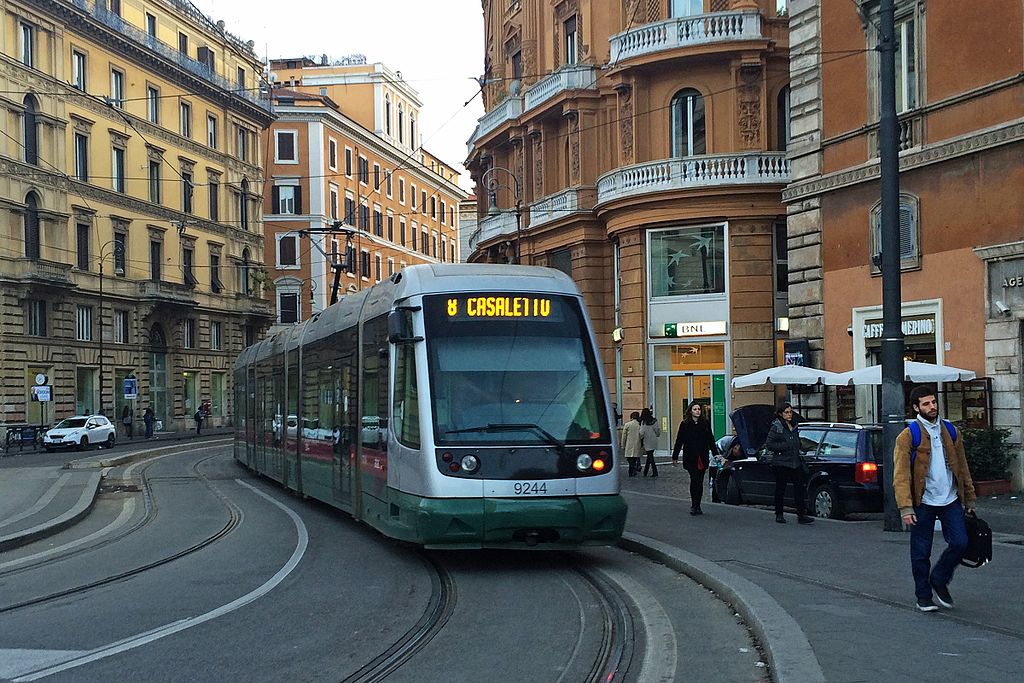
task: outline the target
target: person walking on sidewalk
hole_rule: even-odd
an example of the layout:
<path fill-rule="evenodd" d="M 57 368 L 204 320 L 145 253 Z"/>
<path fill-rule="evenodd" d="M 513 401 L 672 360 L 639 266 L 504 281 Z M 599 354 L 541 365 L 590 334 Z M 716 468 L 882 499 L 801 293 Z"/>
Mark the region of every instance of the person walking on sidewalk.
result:
<path fill-rule="evenodd" d="M 133 437 L 133 421 L 134 413 L 131 407 L 127 404 L 123 407 L 121 421 L 127 438 L 132 439 Z"/>
<path fill-rule="evenodd" d="M 640 458 L 642 451 L 642 444 L 640 432 L 640 413 L 635 411 L 630 414 L 630 420 L 625 423 L 622 429 L 620 445 L 627 460 L 629 468 L 629 472 L 628 476 L 632 477 L 636 475 L 640 468 Z"/>
<path fill-rule="evenodd" d="M 203 407 L 200 405 L 196 410 L 194 414 L 194 420 L 196 424 L 196 434 L 200 435 L 205 415 L 204 412 Z"/>
<path fill-rule="evenodd" d="M 893 485 L 895 498 L 905 524 L 910 527 L 911 566 L 915 584 L 916 606 L 921 612 L 937 611 L 932 595 L 945 608 L 951 609 L 955 606 L 948 585 L 969 544 L 964 515 L 974 513 L 976 497 L 961 438 L 956 429 L 949 421 L 939 419 L 936 392 L 928 386 L 917 386 L 909 395 L 916 419 L 897 437 L 893 457 Z M 935 519 L 939 519 L 947 546 L 933 568 L 930 561 Z"/>
<path fill-rule="evenodd" d="M 660 426 L 651 409 L 644 408 L 640 416 L 641 429 L 640 430 L 642 447 L 646 455 L 645 463 L 642 475 L 647 476 L 648 472 L 653 470 L 652 478 L 658 476 L 657 466 L 654 457 L 654 452 L 657 447 L 657 441 L 661 434 Z"/>
<path fill-rule="evenodd" d="M 682 450 L 683 464 L 690 478 L 691 515 L 703 515 L 701 507 L 704 485 L 704 478 L 710 462 L 709 453 L 718 453 L 710 423 L 704 417 L 703 407 L 696 400 L 687 405 L 684 417 L 679 426 L 672 454 L 672 461 L 676 463 Z"/>
<path fill-rule="evenodd" d="M 796 417 L 791 404 L 782 400 L 776 407 L 776 418 L 772 423 L 764 447 L 773 453 L 772 467 L 775 478 L 775 489 L 774 500 L 776 523 L 786 523 L 783 511 L 783 503 L 787 484 L 792 481 L 797 512 L 798 524 L 810 524 L 815 520 L 806 513 L 805 503 L 807 483 L 806 467 L 801 452 L 801 446 Z"/>
<path fill-rule="evenodd" d="M 155 415 L 151 407 L 147 406 L 144 411 L 143 420 L 145 427 L 145 439 L 152 439 L 154 431 Z"/>

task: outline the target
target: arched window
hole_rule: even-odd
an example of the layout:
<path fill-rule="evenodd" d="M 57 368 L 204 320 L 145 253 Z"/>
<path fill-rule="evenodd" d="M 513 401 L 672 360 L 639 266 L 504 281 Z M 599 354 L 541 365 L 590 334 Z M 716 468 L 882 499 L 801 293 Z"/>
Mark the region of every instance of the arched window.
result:
<path fill-rule="evenodd" d="M 410 111 L 409 120 L 410 138 L 409 142 L 411 146 L 416 147 L 416 123 L 413 115 Z"/>
<path fill-rule="evenodd" d="M 34 96 L 30 94 L 24 98 L 24 111 L 23 120 L 24 156 L 26 163 L 38 165 L 37 115 L 38 111 L 38 105 Z"/>
<path fill-rule="evenodd" d="M 25 253 L 26 257 L 32 259 L 40 259 L 40 234 L 39 215 L 38 208 L 39 204 L 37 195 L 33 192 L 29 192 L 25 199 L 24 227 Z"/>
<path fill-rule="evenodd" d="M 684 89 L 675 95 L 672 101 L 671 111 L 672 119 L 672 153 L 674 157 L 682 157 L 707 154 L 706 141 L 705 114 L 703 99 L 698 90 L 690 89 Z"/>
<path fill-rule="evenodd" d="M 390 136 L 392 131 L 391 122 L 391 102 L 390 95 L 386 95 L 385 100 L 385 131 L 386 135 Z"/>
<path fill-rule="evenodd" d="M 239 194 L 239 224 L 241 229 L 245 230 L 249 230 L 249 207 L 248 203 L 249 193 L 249 183 L 244 177 L 241 182 L 241 190 Z"/>
<path fill-rule="evenodd" d="M 777 150 L 786 152 L 790 138 L 790 86 L 786 85 L 780 91 L 777 98 L 776 109 L 777 123 L 776 121 L 777 144 Z"/>
<path fill-rule="evenodd" d="M 239 283 L 240 281 L 240 292 L 244 295 L 250 295 L 250 275 L 249 270 L 251 265 L 250 260 L 250 249 L 244 248 L 242 254 L 242 262 Z"/>
<path fill-rule="evenodd" d="M 404 143 L 404 117 L 403 106 L 399 103 L 398 109 L 397 130 L 398 128 L 399 143 Z"/>

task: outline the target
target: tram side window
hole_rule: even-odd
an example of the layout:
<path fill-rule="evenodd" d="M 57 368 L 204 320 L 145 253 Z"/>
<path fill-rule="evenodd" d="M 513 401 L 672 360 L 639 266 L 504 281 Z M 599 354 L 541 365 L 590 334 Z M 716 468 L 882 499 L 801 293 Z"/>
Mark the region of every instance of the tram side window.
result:
<path fill-rule="evenodd" d="M 329 343 L 332 348 L 344 351 L 336 360 L 334 372 L 337 385 L 336 392 L 340 401 L 338 419 L 334 425 L 340 425 L 340 433 L 336 436 L 340 437 L 339 452 L 351 455 L 353 446 L 355 442 L 358 393 L 358 365 L 357 328 L 353 327 L 329 338 Z"/>
<path fill-rule="evenodd" d="M 401 344 L 396 347 L 395 383 L 393 391 L 393 419 L 396 438 L 404 445 L 410 448 L 420 448 L 420 430 L 418 408 L 418 395 L 415 356 L 415 346 L 411 344 Z"/>
<path fill-rule="evenodd" d="M 364 323 L 363 334 L 363 385 L 361 439 L 364 447 L 380 449 L 385 447 L 387 430 L 388 382 L 388 361 L 387 318 L 386 314 Z"/>
<path fill-rule="evenodd" d="M 302 358 L 301 417 L 300 434 L 304 440 L 316 442 L 329 442 L 331 433 L 329 424 L 325 426 L 321 420 L 320 409 L 321 395 L 319 377 L 319 369 L 321 365 L 322 351 L 318 348 L 310 348 L 305 351 Z"/>

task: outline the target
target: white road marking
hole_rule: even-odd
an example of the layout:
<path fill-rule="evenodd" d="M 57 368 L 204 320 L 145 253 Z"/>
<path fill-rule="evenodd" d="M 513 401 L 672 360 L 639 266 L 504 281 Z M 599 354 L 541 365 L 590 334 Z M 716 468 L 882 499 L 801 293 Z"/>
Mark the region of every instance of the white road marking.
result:
<path fill-rule="evenodd" d="M 19 649 L 0 649 L 0 678 L 9 678 L 25 671 L 29 671 L 74 658 L 82 655 L 85 651 Z"/>
<path fill-rule="evenodd" d="M 41 510 L 53 499 L 60 490 L 64 483 L 71 475 L 70 473 L 62 473 L 57 480 L 35 504 L 28 509 L 18 514 L 0 521 L 0 528 L 3 528 L 32 515 Z"/>
<path fill-rule="evenodd" d="M 128 638 L 123 640 L 93 649 L 53 666 L 32 672 L 13 679 L 14 683 L 35 680 L 122 653 L 212 620 L 243 607 L 267 594 L 283 581 L 297 566 L 304 554 L 308 545 L 308 532 L 302 520 L 293 510 L 261 491 L 243 481 L 236 479 L 236 483 L 250 490 L 285 512 L 292 520 L 297 531 L 298 539 L 296 547 L 287 563 L 272 577 L 261 586 L 229 603 L 198 616 L 180 620 Z"/>

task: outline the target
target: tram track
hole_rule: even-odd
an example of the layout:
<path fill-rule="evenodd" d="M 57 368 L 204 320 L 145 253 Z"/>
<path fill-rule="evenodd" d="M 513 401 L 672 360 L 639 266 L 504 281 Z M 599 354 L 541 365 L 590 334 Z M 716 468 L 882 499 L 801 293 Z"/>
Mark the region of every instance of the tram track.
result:
<path fill-rule="evenodd" d="M 342 679 L 342 683 L 374 683 L 382 681 L 407 663 L 428 645 L 435 636 L 442 630 L 454 611 L 457 601 L 457 591 L 455 582 L 451 572 L 436 559 L 424 551 L 418 551 L 418 556 L 431 571 L 431 597 L 422 616 L 402 637 L 383 652 L 348 677 Z"/>
<path fill-rule="evenodd" d="M 228 535 L 241 524 L 244 516 L 240 508 L 231 501 L 206 477 L 199 470 L 200 465 L 220 455 L 214 454 L 198 460 L 190 466 L 195 476 L 166 478 L 172 480 L 202 481 L 220 502 L 227 508 L 229 515 L 227 522 L 215 533 L 177 552 L 142 565 L 98 579 L 36 597 L 5 605 L 0 605 L 0 615 L 24 608 L 43 604 L 66 597 L 82 595 L 97 588 L 130 578 L 185 557 L 210 546 Z M 62 556 L 62 560 L 106 547 L 124 539 L 137 532 L 155 519 L 159 509 L 152 495 L 150 479 L 145 475 L 152 462 L 140 471 L 141 488 L 145 503 L 145 514 L 140 520 L 130 527 L 95 544 L 73 550 Z M 0 575 L 2 579 L 52 561 L 50 557 L 37 563 L 22 566 Z M 155 478 L 158 482 L 164 478 Z"/>
<path fill-rule="evenodd" d="M 599 570 L 576 566 L 573 571 L 584 579 L 599 600 L 602 635 L 597 655 L 589 671 L 582 680 L 588 683 L 607 683 L 624 680 L 632 662 L 634 646 L 634 629 L 631 611 L 621 589 Z"/>

